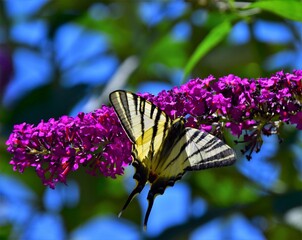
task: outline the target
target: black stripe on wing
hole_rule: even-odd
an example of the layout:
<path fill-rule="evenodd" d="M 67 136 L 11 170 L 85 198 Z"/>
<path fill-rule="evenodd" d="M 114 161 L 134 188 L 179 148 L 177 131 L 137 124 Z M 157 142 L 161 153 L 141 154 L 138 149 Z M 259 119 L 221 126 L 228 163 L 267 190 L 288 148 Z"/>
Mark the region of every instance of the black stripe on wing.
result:
<path fill-rule="evenodd" d="M 212 135 L 208 133 L 194 129 L 189 128 L 188 132 L 194 132 L 190 137 L 188 141 L 192 144 L 190 148 L 196 151 L 190 152 L 184 162 L 189 161 L 191 165 L 184 170 L 198 170 L 215 167 L 227 166 L 233 164 L 236 160 L 236 156 L 234 150 L 224 143 L 219 139 Z M 198 133 L 198 138 L 196 142 L 196 132 Z M 199 159 L 198 161 L 190 161 L 192 159 Z"/>
<path fill-rule="evenodd" d="M 126 119 L 131 127 L 133 127 L 133 125 L 131 115 L 129 104 L 128 96 L 127 96 L 126 92 L 117 92 L 120 100 L 121 102 L 120 108 L 122 108 L 123 109 L 126 116 Z M 118 114 L 120 118 L 124 116 L 120 116 L 119 112 Z"/>
<path fill-rule="evenodd" d="M 139 98 L 139 105 L 140 117 L 141 133 L 142 139 L 144 138 L 145 126 L 145 122 L 144 118 L 146 105 L 145 103 L 147 103 L 141 98 Z M 133 96 L 136 100 L 138 97 L 137 95 L 133 95 Z"/>
<path fill-rule="evenodd" d="M 122 90 L 118 90 L 111 93 L 110 94 L 109 98 L 112 105 L 123 127 L 126 132 L 129 139 L 134 143 L 135 141 L 135 137 L 132 130 L 133 126 L 130 109 L 129 102 L 127 94 L 132 94 Z M 133 100 L 135 108 L 136 110 L 137 108 L 137 104 L 136 99 L 134 96 Z"/>
<path fill-rule="evenodd" d="M 154 153 L 159 149 L 155 149 L 154 144 L 156 143 L 154 142 L 158 133 L 158 125 L 160 118 L 162 115 L 162 110 L 158 109 L 156 110 L 158 110 L 155 118 L 152 135 L 151 142 L 151 154 L 150 159 L 153 159 L 154 155 Z M 165 114 L 165 120 L 164 129 L 163 129 L 161 142 L 162 144 L 165 140 L 169 130 L 169 126 L 171 122 L 170 118 Z M 154 110 L 155 109 L 155 105 L 152 104 L 151 118 L 152 117 L 153 117 Z M 152 108 L 154 107 L 154 109 Z"/>

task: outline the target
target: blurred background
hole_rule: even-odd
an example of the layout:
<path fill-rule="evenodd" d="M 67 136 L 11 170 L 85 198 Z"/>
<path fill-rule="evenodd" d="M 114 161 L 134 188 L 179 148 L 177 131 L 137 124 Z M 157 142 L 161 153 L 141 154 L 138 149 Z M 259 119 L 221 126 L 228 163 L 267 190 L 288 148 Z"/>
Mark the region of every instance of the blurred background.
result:
<path fill-rule="evenodd" d="M 0 239 L 70 239 L 74 240 L 107 239 L 185 239 L 226 240 L 299 239 L 302 234 L 302 134 L 293 126 L 285 126 L 281 133 L 283 141 L 280 145 L 276 136 L 265 138 L 261 152 L 253 155 L 251 162 L 240 156 L 235 166 L 219 169 L 213 169 L 188 174 L 172 188 L 168 188 L 163 196 L 157 196 L 150 218 L 147 232 L 142 232 L 142 219 L 146 209 L 148 187 L 132 202 L 121 218 L 116 218 L 134 184 L 132 167 L 128 167 L 124 176 L 113 179 L 89 176 L 83 168 L 71 174 L 66 185 L 60 184 L 53 190 L 44 187 L 33 169 L 28 169 L 22 174 L 13 171 L 9 163 L 11 157 L 6 151 L 5 143 L 14 125 L 24 122 L 35 124 L 41 121 L 66 115 L 74 116 L 81 111 L 88 112 L 108 103 L 108 92 L 117 89 L 156 93 L 178 86 L 191 78 L 203 78 L 211 74 L 218 78 L 232 73 L 243 78 L 269 77 L 273 73 L 282 70 L 288 72 L 302 67 L 302 23 L 296 20 L 298 8 L 292 9 L 291 17 L 279 15 L 277 10 L 267 10 L 257 7 L 242 9 L 249 2 L 196 0 L 152 1 L 103 1 L 89 0 L 83 1 L 61 0 L 7 0 L 0 3 Z M 282 1 L 298 4 L 302 1 Z M 282 11 L 285 15 L 288 10 L 284 7 Z"/>

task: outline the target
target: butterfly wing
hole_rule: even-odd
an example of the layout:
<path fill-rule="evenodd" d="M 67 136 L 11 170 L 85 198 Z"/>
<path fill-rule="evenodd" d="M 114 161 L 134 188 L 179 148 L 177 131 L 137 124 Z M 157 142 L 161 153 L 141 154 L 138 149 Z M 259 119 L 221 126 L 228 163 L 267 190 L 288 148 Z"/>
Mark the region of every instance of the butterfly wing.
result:
<path fill-rule="evenodd" d="M 200 170 L 209 168 L 227 166 L 233 164 L 236 160 L 236 155 L 233 149 L 226 144 L 221 140 L 214 136 L 206 132 L 191 128 L 186 128 L 187 145 L 186 150 L 187 154 L 187 158 L 183 160 L 189 165 L 185 169 L 185 171 Z"/>
<path fill-rule="evenodd" d="M 153 104 L 137 95 L 130 92 L 124 91 L 118 90 L 120 91 L 115 91 L 110 94 L 110 100 L 121 122 L 123 127 L 127 134 L 129 138 L 134 144 L 134 150 L 135 158 L 140 161 L 144 161 L 150 152 L 156 153 L 160 147 L 166 136 L 171 125 L 171 121 L 169 117 L 162 111 Z M 152 161 L 152 156 L 148 158 Z"/>
<path fill-rule="evenodd" d="M 151 187 L 147 197 L 149 204 L 146 214 L 144 224 L 146 227 L 148 218 L 151 211 L 154 199 L 158 194 L 163 194 L 167 186 L 173 186 L 175 182 L 180 179 L 186 171 L 199 170 L 215 167 L 218 167 L 230 165 L 234 163 L 236 159 L 235 153 L 231 148 L 218 138 L 206 132 L 191 128 L 184 128 L 179 134 L 179 138 L 176 140 L 172 150 L 168 157 L 160 162 L 157 171 L 159 175 L 158 179 L 151 184 Z"/>
<path fill-rule="evenodd" d="M 234 163 L 236 159 L 236 155 L 232 148 L 216 137 L 204 131 L 187 127 L 182 132 L 178 133 L 178 138 L 174 145 L 172 150 L 169 155 L 164 161 L 160 161 L 159 169 L 156 171 L 160 172 L 160 175 L 165 178 L 171 178 L 183 175 L 186 171 L 199 170 L 216 167 L 228 166 Z"/>

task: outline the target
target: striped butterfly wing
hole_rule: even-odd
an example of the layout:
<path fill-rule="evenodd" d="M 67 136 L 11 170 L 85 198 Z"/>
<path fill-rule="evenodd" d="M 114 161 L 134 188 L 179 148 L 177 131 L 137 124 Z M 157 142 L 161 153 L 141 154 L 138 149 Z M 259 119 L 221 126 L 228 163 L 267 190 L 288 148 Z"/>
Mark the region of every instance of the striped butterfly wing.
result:
<path fill-rule="evenodd" d="M 110 100 L 129 138 L 134 144 L 134 158 L 139 161 L 145 161 L 147 157 L 152 161 L 152 156 L 147 156 L 151 153 L 156 153 L 160 147 L 166 136 L 171 125 L 171 119 L 162 111 L 153 104 L 135 94 L 125 91 L 120 90 L 110 93 Z"/>
<path fill-rule="evenodd" d="M 170 179 L 174 179 L 178 180 L 186 171 L 200 170 L 209 168 L 227 166 L 232 164 L 236 161 L 236 157 L 235 153 L 232 148 L 216 137 L 206 132 L 197 129 L 186 127 L 183 132 L 179 133 L 179 137 L 173 146 L 173 149 L 167 158 L 163 161 L 159 161 L 159 166 L 157 170 L 163 178 Z"/>
<path fill-rule="evenodd" d="M 155 196 L 159 194 L 163 194 L 167 186 L 173 186 L 176 181 L 180 179 L 186 171 L 199 170 L 215 167 L 227 166 L 232 164 L 236 161 L 235 153 L 231 148 L 216 137 L 210 134 L 200 130 L 187 127 L 188 128 L 181 128 L 177 129 L 178 133 L 178 137 L 175 141 L 172 147 L 172 150 L 166 158 L 161 158 L 164 156 L 160 156 L 161 159 L 155 162 L 158 163 L 156 170 L 159 176 L 152 184 L 147 198 L 149 203 L 145 217 L 144 224 L 146 226 L 153 204 Z M 165 141 L 172 141 L 174 140 L 169 138 Z M 180 123 L 176 120 L 175 124 Z M 167 142 L 163 143 L 167 145 Z"/>
<path fill-rule="evenodd" d="M 183 161 L 186 161 L 188 165 L 185 170 L 187 171 L 207 169 L 208 168 L 219 167 L 231 165 L 236 161 L 236 155 L 233 149 L 216 137 L 206 132 L 191 128 L 186 128 L 187 134 L 186 133 L 187 142 L 186 146 L 187 158 Z"/>

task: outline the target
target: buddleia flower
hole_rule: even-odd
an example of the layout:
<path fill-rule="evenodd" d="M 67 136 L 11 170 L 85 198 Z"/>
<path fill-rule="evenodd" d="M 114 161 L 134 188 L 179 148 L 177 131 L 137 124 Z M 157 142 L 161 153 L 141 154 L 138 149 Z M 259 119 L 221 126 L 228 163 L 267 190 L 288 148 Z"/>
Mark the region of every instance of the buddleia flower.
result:
<path fill-rule="evenodd" d="M 251 159 L 252 153 L 260 151 L 262 143 L 262 134 L 267 136 L 279 133 L 280 127 L 284 124 L 294 124 L 298 130 L 302 130 L 302 70 L 295 70 L 291 73 L 278 72 L 268 78 L 251 79 L 243 78 L 230 74 L 217 79 L 213 75 L 203 79 L 195 78 L 178 87 L 175 87 L 168 91 L 162 91 L 155 96 L 148 93 L 140 93 L 139 95 L 153 103 L 167 114 L 170 118 L 185 117 L 186 125 L 206 131 L 222 139 L 225 132 L 229 132 L 233 135 L 238 146 L 247 159 Z M 9 152 L 13 154 L 10 163 L 15 171 L 23 172 L 27 167 L 33 167 L 44 184 L 54 188 L 57 182 L 65 183 L 68 175 L 71 171 L 75 171 L 80 167 L 86 167 L 88 173 L 95 175 L 99 174 L 113 178 L 124 173 L 124 167 L 132 163 L 131 151 L 132 145 L 122 127 L 112 107 L 103 105 L 100 109 L 90 113 L 80 113 L 75 117 L 62 116 L 61 118 L 42 121 L 37 125 L 25 123 L 15 125 L 13 130 L 7 142 Z"/>

